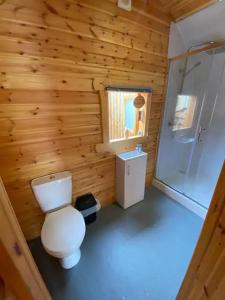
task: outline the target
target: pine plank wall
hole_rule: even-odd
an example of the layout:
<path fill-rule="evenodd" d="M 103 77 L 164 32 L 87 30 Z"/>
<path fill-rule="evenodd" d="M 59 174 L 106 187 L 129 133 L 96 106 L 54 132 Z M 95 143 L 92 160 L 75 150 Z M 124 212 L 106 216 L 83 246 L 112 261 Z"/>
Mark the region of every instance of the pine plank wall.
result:
<path fill-rule="evenodd" d="M 89 0 L 76 1 L 48 0 L 6 0 L 0 2 L 0 144 L 0 173 L 26 238 L 31 239 L 39 236 L 43 220 L 43 215 L 31 191 L 30 182 L 33 178 L 70 169 L 73 175 L 74 197 L 91 191 L 105 205 L 114 201 L 115 197 L 115 154 L 99 150 L 102 143 L 101 111 L 99 93 L 108 84 L 125 84 L 152 87 L 153 91 L 149 124 L 149 136 L 144 144 L 145 149 L 149 154 L 146 185 L 150 185 L 154 170 L 157 147 L 157 142 L 164 99 L 164 93 L 167 71 L 167 57 L 169 22 L 168 18 L 159 18 L 136 11 L 128 12 L 117 8 L 115 1 Z"/>

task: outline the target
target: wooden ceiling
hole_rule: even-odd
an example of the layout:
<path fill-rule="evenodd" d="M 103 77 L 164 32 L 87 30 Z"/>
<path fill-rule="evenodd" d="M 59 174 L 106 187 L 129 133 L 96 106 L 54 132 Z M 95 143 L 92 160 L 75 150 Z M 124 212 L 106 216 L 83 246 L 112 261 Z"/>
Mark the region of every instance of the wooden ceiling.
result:
<path fill-rule="evenodd" d="M 155 16 L 159 17 L 165 21 L 178 21 L 199 11 L 219 1 L 217 0 L 132 0 L 133 6 L 136 9 L 146 13 L 155 15 Z"/>

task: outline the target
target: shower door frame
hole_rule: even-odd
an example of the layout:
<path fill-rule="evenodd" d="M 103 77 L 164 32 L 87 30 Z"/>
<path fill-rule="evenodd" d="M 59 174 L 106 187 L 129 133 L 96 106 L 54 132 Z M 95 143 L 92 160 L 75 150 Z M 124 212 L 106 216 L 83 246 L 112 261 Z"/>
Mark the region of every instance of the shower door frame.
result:
<path fill-rule="evenodd" d="M 193 212 L 198 215 L 202 218 L 205 219 L 208 209 L 203 206 L 193 199 L 189 197 L 181 192 L 178 191 L 164 182 L 156 178 L 156 168 L 155 166 L 155 171 L 152 183 L 153 185 L 170 197 Z M 196 50 L 188 51 L 180 55 L 173 57 L 169 59 L 169 67 L 171 63 L 171 62 L 183 59 L 189 59 L 187 58 L 197 54 L 218 48 L 220 48 L 225 47 L 225 41 L 221 41 L 219 42 L 214 42 L 214 43 Z M 165 114 L 166 105 L 166 101 L 165 101 L 163 109 L 163 111 L 161 119 L 161 126 L 159 135 L 158 140 L 157 151 L 156 166 L 158 161 L 159 155 L 159 151 L 160 137 L 161 135 L 163 122 Z M 167 85 L 168 87 L 169 78 L 169 74 L 168 72 Z M 201 120 L 201 115 L 199 117 Z"/>

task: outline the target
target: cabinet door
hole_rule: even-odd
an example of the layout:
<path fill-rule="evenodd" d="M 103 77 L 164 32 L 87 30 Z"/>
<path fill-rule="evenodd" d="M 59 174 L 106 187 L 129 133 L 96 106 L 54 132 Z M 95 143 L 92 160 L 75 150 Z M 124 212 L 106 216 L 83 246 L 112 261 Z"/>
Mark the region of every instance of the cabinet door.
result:
<path fill-rule="evenodd" d="M 145 184 L 146 164 L 147 160 L 147 156 L 142 156 L 142 157 L 126 161 L 125 166 L 125 202 L 124 204 L 125 208 L 126 208 L 144 199 Z"/>

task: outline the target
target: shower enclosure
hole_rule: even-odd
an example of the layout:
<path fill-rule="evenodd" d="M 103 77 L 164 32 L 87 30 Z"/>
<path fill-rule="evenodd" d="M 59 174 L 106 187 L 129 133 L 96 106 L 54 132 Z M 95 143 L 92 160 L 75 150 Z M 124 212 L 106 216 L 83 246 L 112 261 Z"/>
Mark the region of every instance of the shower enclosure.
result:
<path fill-rule="evenodd" d="M 165 110 L 160 139 L 156 172 L 156 177 L 161 183 L 186 196 L 187 200 L 192 202 L 207 210 L 225 157 L 225 52 L 225 48 L 221 47 L 203 52 L 176 60 L 171 61 Z"/>

